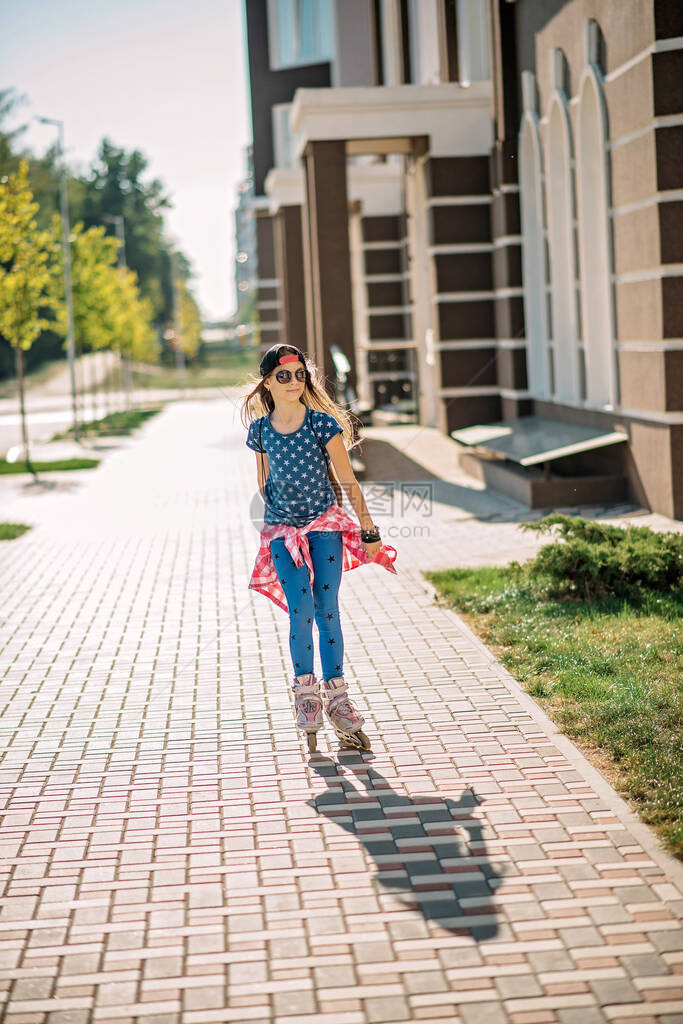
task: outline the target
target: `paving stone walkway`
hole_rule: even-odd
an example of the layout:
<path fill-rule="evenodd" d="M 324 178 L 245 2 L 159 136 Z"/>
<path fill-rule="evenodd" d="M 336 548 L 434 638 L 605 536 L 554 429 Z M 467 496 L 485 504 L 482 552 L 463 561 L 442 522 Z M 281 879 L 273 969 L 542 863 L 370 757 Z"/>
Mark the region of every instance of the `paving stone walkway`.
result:
<path fill-rule="evenodd" d="M 287 616 L 246 587 L 258 541 L 253 459 L 229 400 L 170 405 L 135 438 L 112 448 L 97 471 L 54 475 L 38 485 L 0 479 L 2 517 L 36 524 L 23 538 L 0 546 L 1 674 L 0 998 L 6 1024 L 83 1024 L 87 1022 L 329 1024 L 414 1021 L 471 1024 L 679 1024 L 683 1019 L 682 867 L 661 853 L 649 832 L 451 611 L 436 606 L 420 569 L 523 555 L 528 549 L 515 527 L 520 510 L 506 502 L 479 512 L 463 501 L 432 502 L 426 535 L 416 536 L 425 509 L 415 505 L 395 520 L 413 534 L 396 537 L 398 576 L 371 565 L 345 574 L 341 594 L 347 670 L 373 742 L 373 754 L 339 753 L 330 733 L 321 738 L 322 755 L 309 760 L 294 726 L 288 690 Z"/>

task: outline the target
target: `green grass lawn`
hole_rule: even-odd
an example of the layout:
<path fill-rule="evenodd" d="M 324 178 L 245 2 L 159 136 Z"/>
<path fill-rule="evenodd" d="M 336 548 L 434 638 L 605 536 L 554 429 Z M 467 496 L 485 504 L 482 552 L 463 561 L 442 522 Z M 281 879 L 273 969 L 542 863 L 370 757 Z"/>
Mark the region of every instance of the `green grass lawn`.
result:
<path fill-rule="evenodd" d="M 681 625 L 683 594 L 651 594 L 629 601 L 612 597 L 590 602 L 549 597 L 543 583 L 529 580 L 521 567 L 506 567 L 424 573 L 438 591 L 438 599 L 464 614 L 473 629 L 494 651 L 506 667 L 628 800 L 643 820 L 653 826 L 669 851 L 683 858 L 683 632 Z"/>
<path fill-rule="evenodd" d="M 81 436 L 117 436 L 130 434 L 148 419 L 160 412 L 160 408 L 149 408 L 147 409 L 132 409 L 128 411 L 117 411 L 109 414 L 97 420 L 86 421 L 79 424 L 79 428 Z M 70 429 L 53 435 L 52 441 L 72 438 L 73 434 Z"/>
<path fill-rule="evenodd" d="M 91 469 L 99 465 L 100 460 L 85 458 L 73 458 L 71 459 L 55 460 L 47 462 L 37 461 L 32 461 L 31 466 L 37 472 Z M 10 463 L 4 459 L 0 459 L 0 475 L 6 475 L 30 472 L 25 462 L 21 461 Z"/>
<path fill-rule="evenodd" d="M 18 538 L 31 529 L 30 525 L 18 523 L 0 522 L 0 541 L 5 540 L 12 540 Z"/>

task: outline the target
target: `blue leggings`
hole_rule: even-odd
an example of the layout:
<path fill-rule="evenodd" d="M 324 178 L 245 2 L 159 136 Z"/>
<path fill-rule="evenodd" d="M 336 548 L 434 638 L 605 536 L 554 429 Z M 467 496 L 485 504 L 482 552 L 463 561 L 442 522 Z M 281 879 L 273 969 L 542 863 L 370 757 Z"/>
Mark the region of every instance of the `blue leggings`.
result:
<path fill-rule="evenodd" d="M 313 629 L 313 618 L 318 626 L 320 656 L 324 680 L 343 675 L 343 643 L 338 604 L 338 593 L 342 575 L 343 546 L 341 531 L 311 531 L 307 534 L 314 573 L 313 594 L 309 584 L 308 568 L 304 561 L 300 567 L 296 567 L 285 545 L 284 538 L 275 538 L 270 545 L 274 565 L 286 597 L 290 618 L 290 650 L 295 676 L 314 672 Z"/>

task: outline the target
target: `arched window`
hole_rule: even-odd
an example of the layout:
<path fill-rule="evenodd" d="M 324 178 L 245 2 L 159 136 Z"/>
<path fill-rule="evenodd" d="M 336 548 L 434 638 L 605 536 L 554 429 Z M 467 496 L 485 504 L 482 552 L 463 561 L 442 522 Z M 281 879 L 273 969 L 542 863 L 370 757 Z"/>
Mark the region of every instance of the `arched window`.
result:
<path fill-rule="evenodd" d="M 593 405 L 614 406 L 617 401 L 617 380 L 615 360 L 613 299 L 611 276 L 612 267 L 609 210 L 609 189 L 606 145 L 607 129 L 601 77 L 597 64 L 597 49 L 598 35 L 596 22 L 588 21 L 585 32 L 586 66 L 580 82 L 577 116 L 577 197 L 578 201 L 583 335 L 585 348 L 587 400 Z"/>
<path fill-rule="evenodd" d="M 570 129 L 564 92 L 561 86 L 561 52 L 553 51 L 553 60 L 555 88 L 550 101 L 546 131 L 546 206 L 548 214 L 550 273 L 552 304 L 552 329 L 556 395 L 559 400 L 576 403 L 582 399 L 581 375 L 578 336 L 575 267 L 574 210 L 571 160 L 572 154 Z"/>
<path fill-rule="evenodd" d="M 547 398 L 552 394 L 547 328 L 544 224 L 542 186 L 542 161 L 535 102 L 535 82 L 532 72 L 522 72 L 522 90 L 524 101 L 524 110 L 519 137 L 520 189 L 525 325 L 528 389 L 534 397 Z"/>

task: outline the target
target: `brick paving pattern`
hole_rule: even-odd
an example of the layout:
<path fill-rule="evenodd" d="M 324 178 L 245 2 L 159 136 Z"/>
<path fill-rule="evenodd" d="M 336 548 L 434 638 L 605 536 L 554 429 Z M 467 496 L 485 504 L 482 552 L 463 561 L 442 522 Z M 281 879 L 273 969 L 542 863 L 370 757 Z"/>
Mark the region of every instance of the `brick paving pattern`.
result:
<path fill-rule="evenodd" d="M 6 1024 L 83 1024 L 87 1022 L 349 1024 L 411 1021 L 471 1024 L 679 1024 L 683 1019 L 683 941 L 680 867 L 661 854 L 649 833 L 453 613 L 436 605 L 419 569 L 531 551 L 514 531 L 519 509 L 503 501 L 484 514 L 438 502 L 423 539 L 396 537 L 398 576 L 371 565 L 345 574 L 341 594 L 348 676 L 373 743 L 373 754 L 340 753 L 330 731 L 320 737 L 321 755 L 309 760 L 293 724 L 286 615 L 246 587 L 256 549 L 253 459 L 229 400 L 172 405 L 89 473 L 55 474 L 39 485 L 2 480 L 3 518 L 35 522 L 34 530 L 0 549 L 2 628 L 0 998 Z M 421 513 L 413 509 L 400 522 L 415 525 Z"/>

